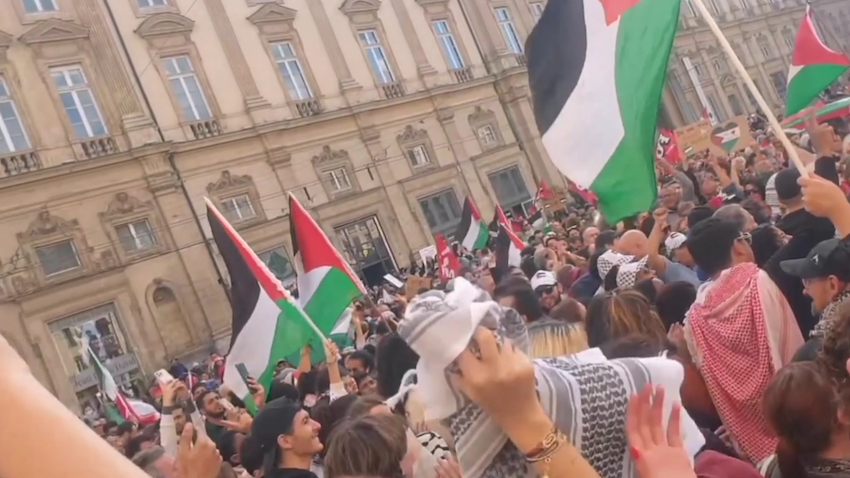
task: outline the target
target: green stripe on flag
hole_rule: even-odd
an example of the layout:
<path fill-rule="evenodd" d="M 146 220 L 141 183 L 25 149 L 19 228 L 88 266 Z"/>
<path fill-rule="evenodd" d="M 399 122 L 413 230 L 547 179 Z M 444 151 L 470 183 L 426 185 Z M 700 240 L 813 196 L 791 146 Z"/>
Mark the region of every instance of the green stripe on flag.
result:
<path fill-rule="evenodd" d="M 822 92 L 848 70 L 847 65 L 825 64 L 816 64 L 802 67 L 790 80 L 787 93 L 786 110 L 786 115 L 793 115 L 808 107 Z"/>
<path fill-rule="evenodd" d="M 473 246 L 471 250 L 477 250 L 486 247 L 489 240 L 489 232 L 488 225 L 481 220 L 478 224 L 479 230 Z"/>

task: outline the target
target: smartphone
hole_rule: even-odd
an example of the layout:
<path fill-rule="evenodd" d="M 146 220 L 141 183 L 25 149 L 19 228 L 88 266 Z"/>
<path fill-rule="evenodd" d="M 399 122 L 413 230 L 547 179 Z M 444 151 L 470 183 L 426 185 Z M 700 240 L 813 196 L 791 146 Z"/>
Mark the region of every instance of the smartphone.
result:
<path fill-rule="evenodd" d="M 248 383 L 249 373 L 244 363 L 239 363 L 235 365 L 235 366 L 243 381 L 247 386 Z"/>
<path fill-rule="evenodd" d="M 157 380 L 159 384 L 164 385 L 169 383 L 173 381 L 174 377 L 170 373 L 164 369 L 160 369 L 156 371 L 155 370 L 154 375 Z"/>

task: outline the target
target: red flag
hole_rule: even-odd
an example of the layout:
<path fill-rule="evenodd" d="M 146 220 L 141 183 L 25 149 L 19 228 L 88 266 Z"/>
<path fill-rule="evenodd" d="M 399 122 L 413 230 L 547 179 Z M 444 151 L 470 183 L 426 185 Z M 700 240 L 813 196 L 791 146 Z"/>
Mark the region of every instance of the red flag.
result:
<path fill-rule="evenodd" d="M 679 148 L 678 141 L 675 131 L 661 128 L 659 131 L 656 154 L 657 159 L 663 159 L 672 164 L 679 164 L 682 160 L 681 152 Z"/>
<path fill-rule="evenodd" d="M 539 199 L 548 200 L 553 199 L 554 195 L 546 180 L 545 179 L 540 182 L 538 195 Z"/>
<path fill-rule="evenodd" d="M 574 192 L 587 202 L 595 207 L 597 206 L 597 198 L 595 194 L 591 191 L 581 187 L 568 179 L 568 183 L 570 190 Z"/>
<path fill-rule="evenodd" d="M 440 276 L 442 282 L 446 282 L 451 279 L 455 278 L 459 274 L 461 266 L 459 260 L 452 249 L 450 248 L 442 234 L 438 234 L 435 236 L 438 255 L 440 259 Z"/>

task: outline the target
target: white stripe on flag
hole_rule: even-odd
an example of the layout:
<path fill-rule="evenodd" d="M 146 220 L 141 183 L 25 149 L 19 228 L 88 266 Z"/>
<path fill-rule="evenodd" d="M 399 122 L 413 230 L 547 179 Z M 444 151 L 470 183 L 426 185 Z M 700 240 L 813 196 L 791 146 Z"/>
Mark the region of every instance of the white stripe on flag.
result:
<path fill-rule="evenodd" d="M 584 0 L 587 46 L 584 66 L 576 86 L 557 118 L 542 138 L 544 144 L 551 158 L 562 173 L 567 174 L 572 181 L 586 188 L 590 187 L 614 153 L 625 135 L 625 129 L 621 118 L 619 101 L 616 85 L 617 44 L 619 20 L 611 25 L 607 25 L 602 1 L 597 0 Z M 592 127 L 605 124 L 604 128 Z"/>

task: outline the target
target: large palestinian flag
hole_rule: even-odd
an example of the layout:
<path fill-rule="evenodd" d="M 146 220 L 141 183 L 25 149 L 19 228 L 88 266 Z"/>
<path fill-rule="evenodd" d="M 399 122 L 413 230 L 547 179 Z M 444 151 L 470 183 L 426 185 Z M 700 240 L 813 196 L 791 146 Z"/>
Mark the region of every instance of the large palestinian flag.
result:
<path fill-rule="evenodd" d="M 679 16 L 680 0 L 550 0 L 527 42 L 528 72 L 536 122 L 548 154 L 560 171 L 579 186 L 590 189 L 596 196 L 609 224 L 650 209 L 656 198 L 657 189 L 654 163 L 657 117 Z"/>
<path fill-rule="evenodd" d="M 229 272 L 233 315 L 230 350 L 226 358 L 223 382 L 241 399 L 251 405 L 250 392 L 238 369 L 242 363 L 249 374 L 268 390 L 273 377 L 276 363 L 283 358 L 297 356 L 302 348 L 312 339 L 315 333 L 304 311 L 275 276 L 210 201 L 206 198 L 207 216 L 215 242 Z"/>
<path fill-rule="evenodd" d="M 521 260 L 521 252 L 527 246 L 513 231 L 510 223 L 502 210 L 501 206 L 497 206 L 493 221 L 498 223 L 498 232 L 495 239 L 494 252 L 496 256 L 496 267 L 501 271 L 506 272 L 510 266 L 519 267 Z"/>
<path fill-rule="evenodd" d="M 294 196 L 289 194 L 290 214 L 290 231 L 294 253 L 294 264 L 296 271 L 299 296 L 298 300 L 305 312 L 322 332 L 337 343 L 342 351 L 349 344 L 349 328 L 351 320 L 351 303 L 358 297 L 363 295 L 365 290 L 357 275 L 353 272 L 348 263 L 333 246 L 327 236 Z M 314 364 L 324 359 L 324 347 L 317 336 L 313 336 L 312 347 Z"/>
<path fill-rule="evenodd" d="M 807 107 L 829 86 L 833 83 L 850 68 L 850 59 L 844 54 L 832 50 L 821 41 L 815 28 L 812 17 L 811 7 L 807 5 L 807 11 L 799 30 L 788 76 L 788 85 L 786 105 L 786 116 L 794 115 Z"/>
<path fill-rule="evenodd" d="M 461 245 L 470 251 L 480 249 L 486 246 L 489 239 L 488 227 L 484 222 L 478 210 L 470 198 L 466 196 L 464 203 L 460 222 L 454 236 L 455 240 L 460 242 Z"/>

